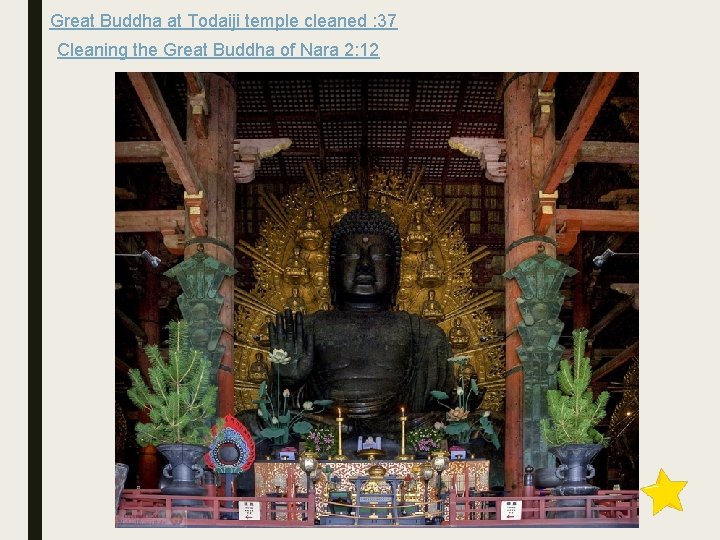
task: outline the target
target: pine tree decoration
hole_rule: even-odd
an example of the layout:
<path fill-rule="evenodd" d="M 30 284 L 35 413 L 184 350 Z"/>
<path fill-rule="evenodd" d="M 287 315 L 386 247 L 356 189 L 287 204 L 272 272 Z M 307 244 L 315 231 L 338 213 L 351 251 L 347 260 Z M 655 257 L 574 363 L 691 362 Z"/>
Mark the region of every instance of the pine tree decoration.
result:
<path fill-rule="evenodd" d="M 163 358 L 157 345 L 150 345 L 145 348 L 150 364 L 148 372 L 152 389 L 148 388 L 139 370 L 130 369 L 131 387 L 128 391 L 129 399 L 140 409 L 147 409 L 151 422 L 136 424 L 136 440 L 140 446 L 155 445 L 166 443 L 207 444 L 212 439 L 211 424 L 215 419 L 217 386 L 210 384 L 211 363 L 202 351 L 192 348 L 189 341 L 187 320 L 169 322 L 168 361 Z"/>
<path fill-rule="evenodd" d="M 551 420 L 541 419 L 540 427 L 543 435 L 550 447 L 568 444 L 583 444 L 600 443 L 604 445 L 608 442 L 594 427 L 607 415 L 605 409 L 610 395 L 606 390 L 599 394 L 596 400 L 593 400 L 592 390 L 588 388 L 591 378 L 590 360 L 585 355 L 586 338 L 588 330 L 584 328 L 573 330 L 573 346 L 574 360 L 572 365 L 567 359 L 561 359 L 558 376 L 559 390 L 547 390 L 548 410 Z"/>

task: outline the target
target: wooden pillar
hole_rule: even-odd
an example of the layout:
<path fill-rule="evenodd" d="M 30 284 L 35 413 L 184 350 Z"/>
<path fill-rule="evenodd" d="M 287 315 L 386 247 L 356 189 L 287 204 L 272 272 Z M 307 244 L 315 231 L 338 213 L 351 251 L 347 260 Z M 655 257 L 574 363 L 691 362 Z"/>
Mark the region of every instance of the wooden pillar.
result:
<path fill-rule="evenodd" d="M 542 136 L 531 136 L 531 162 L 532 180 L 534 192 L 533 200 L 538 197 L 539 189 L 545 173 L 551 162 L 556 148 L 554 104 L 551 107 L 550 117 L 547 121 Z M 555 239 L 556 237 L 556 219 L 554 216 L 547 231 L 543 231 L 539 234 Z M 532 83 L 531 88 L 532 96 L 537 96 L 540 74 L 533 74 L 531 77 Z M 546 243 L 544 246 L 546 255 L 556 258 L 556 248 L 552 244 Z"/>
<path fill-rule="evenodd" d="M 236 126 L 236 95 L 233 87 L 224 77 L 204 72 L 202 76 L 209 113 L 207 120 L 207 138 L 199 138 L 195 129 L 192 108 L 188 107 L 187 147 L 189 155 L 206 190 L 207 212 L 207 237 L 223 242 L 229 249 L 210 242 L 204 244 L 205 253 L 234 268 L 234 253 L 235 237 L 234 233 L 236 184 L 233 175 L 233 144 Z M 233 348 L 234 322 L 233 277 L 225 277 L 218 292 L 225 299 L 219 316 L 224 328 L 218 344 L 225 348 L 218 372 L 218 418 L 234 412 L 234 371 Z M 197 244 L 190 244 L 185 253 L 186 259 L 196 252 Z"/>
<path fill-rule="evenodd" d="M 140 263 L 145 264 L 146 274 L 144 294 L 140 301 L 138 316 L 139 316 L 139 325 L 145 333 L 147 341 L 145 343 L 138 337 L 138 366 L 145 380 L 149 381 L 148 374 L 149 360 L 144 347 L 149 344 L 159 344 L 160 338 L 159 308 L 158 304 L 159 292 L 159 277 L 156 270 L 143 262 Z M 160 460 L 156 449 L 152 444 L 141 448 L 138 458 L 138 474 L 140 487 L 144 489 L 158 489 L 160 476 Z M 152 255 L 157 255 L 159 248 L 159 238 L 157 233 L 145 233 L 145 247 Z M 143 409 L 139 411 L 138 422 L 145 423 L 150 421 L 147 411 Z"/>
<path fill-rule="evenodd" d="M 534 235 L 532 214 L 534 193 L 531 172 L 531 140 L 532 136 L 530 75 L 525 74 L 515 78 L 504 90 L 504 132 L 507 143 L 507 174 L 504 193 L 505 207 L 505 244 L 506 248 L 505 267 L 506 272 L 537 252 L 537 242 L 520 243 L 507 253 L 508 246 L 517 240 Z M 505 284 L 506 358 L 506 413 L 505 432 L 505 489 L 514 495 L 521 495 L 524 469 L 523 458 L 523 412 L 524 378 L 517 349 L 521 344 L 521 339 L 515 328 L 522 319 L 516 301 L 522 295 L 516 280 L 507 280 Z M 509 80 L 510 75 L 506 75 L 505 80 Z"/>

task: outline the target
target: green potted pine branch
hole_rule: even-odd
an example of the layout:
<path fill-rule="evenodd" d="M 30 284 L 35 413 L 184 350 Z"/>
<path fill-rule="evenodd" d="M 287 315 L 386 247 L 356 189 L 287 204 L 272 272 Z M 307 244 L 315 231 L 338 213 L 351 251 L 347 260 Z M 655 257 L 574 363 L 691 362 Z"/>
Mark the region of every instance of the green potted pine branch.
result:
<path fill-rule="evenodd" d="M 129 398 L 139 409 L 147 411 L 149 422 L 136 423 L 136 440 L 140 446 L 155 445 L 169 462 L 163 470 L 163 476 L 173 481 L 161 487 L 162 492 L 170 494 L 203 494 L 204 490 L 198 485 L 197 480 L 202 472 L 201 459 L 208 450 L 207 446 L 212 439 L 211 427 L 216 415 L 217 386 L 210 383 L 211 363 L 203 351 L 193 348 L 189 340 L 187 320 L 170 321 L 167 361 L 163 356 L 157 344 L 148 345 L 145 349 L 150 365 L 148 371 L 149 387 L 138 369 L 130 369 L 131 388 L 127 391 Z"/>
<path fill-rule="evenodd" d="M 583 328 L 573 330 L 573 363 L 566 359 L 560 361 L 558 376 L 558 390 L 547 390 L 547 397 L 549 418 L 541 419 L 540 424 L 542 434 L 549 446 L 548 450 L 560 460 L 561 465 L 555 473 L 563 482 L 556 490 L 558 495 L 587 495 L 596 493 L 598 488 L 587 484 L 586 480 L 594 476 L 594 468 L 589 464 L 609 441 L 595 428 L 605 416 L 609 393 L 603 390 L 595 399 L 590 384 L 592 373 L 589 358 L 585 356 L 586 341 L 588 330 Z"/>

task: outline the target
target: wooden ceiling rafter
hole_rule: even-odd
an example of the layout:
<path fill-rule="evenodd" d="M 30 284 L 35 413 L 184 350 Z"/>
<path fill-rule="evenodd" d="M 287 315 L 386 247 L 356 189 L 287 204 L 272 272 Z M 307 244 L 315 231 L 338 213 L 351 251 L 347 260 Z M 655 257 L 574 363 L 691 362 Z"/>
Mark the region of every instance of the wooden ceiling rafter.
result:
<path fill-rule="evenodd" d="M 573 169 L 586 136 L 606 99 L 619 76 L 619 72 L 599 72 L 594 75 L 587 88 L 564 133 L 560 143 L 556 148 L 549 165 L 540 183 L 539 190 L 540 194 L 550 195 L 556 192 L 561 182 L 568 177 L 568 171 Z M 556 212 L 555 205 L 550 203 L 541 196 L 534 204 L 536 219 L 534 230 L 536 234 L 546 234 Z M 574 243 L 573 239 L 572 245 L 564 247 L 569 251 Z M 577 235 L 573 228 L 574 240 Z"/>
<path fill-rule="evenodd" d="M 127 363 L 116 356 L 115 357 L 115 370 L 125 375 L 128 375 L 129 371 L 131 368 Z"/>
<path fill-rule="evenodd" d="M 556 237 L 558 254 L 565 255 L 569 253 L 575 245 L 580 232 L 639 232 L 639 211 L 627 210 L 564 209 L 555 209 L 554 214 L 557 232 Z M 551 223 L 553 216 L 546 213 L 536 220 L 537 224 Z"/>
<path fill-rule="evenodd" d="M 579 161 L 602 163 L 637 164 L 639 160 L 639 149 L 638 144 L 583 141 L 619 76 L 619 72 L 603 72 L 594 74 L 554 154 L 541 183 L 536 204 L 534 233 L 539 234 L 546 234 L 549 227 L 555 222 L 558 254 L 568 254 L 576 244 L 579 233 L 583 231 L 624 232 L 637 232 L 639 228 L 639 213 L 624 211 L 580 210 L 556 209 L 557 188 L 569 170 Z M 546 89 L 548 79 L 544 76 L 540 83 L 542 91 Z"/>
<path fill-rule="evenodd" d="M 139 345 L 144 346 L 147 342 L 147 335 L 145 331 L 126 314 L 123 311 L 116 307 L 115 312 L 117 316 L 120 321 L 134 336 L 138 342 Z"/>
<path fill-rule="evenodd" d="M 175 255 L 184 255 L 184 236 L 186 217 L 186 210 L 154 210 L 132 211 L 115 211 L 115 233 L 133 233 L 160 232 L 163 237 L 163 242 L 169 252 Z"/>
<path fill-rule="evenodd" d="M 595 74 L 589 84 L 562 138 L 559 146 L 556 150 L 540 185 L 540 192 L 551 193 L 557 190 L 567 169 L 577 154 L 587 134 L 602 106 L 619 76 L 619 72 L 601 72 Z"/>
<path fill-rule="evenodd" d="M 559 72 L 546 72 L 540 74 L 537 87 L 537 92 L 533 97 L 532 111 L 533 125 L 533 137 L 543 137 L 547 128 L 554 116 L 554 101 L 555 97 L 554 86 Z"/>
<path fill-rule="evenodd" d="M 559 74 L 559 72 L 543 72 L 540 77 L 539 86 L 539 90 L 543 92 L 549 92 L 553 91 Z"/>
<path fill-rule="evenodd" d="M 616 356 L 607 362 L 593 369 L 593 374 L 591 379 L 591 383 L 595 383 L 608 374 L 639 355 L 639 341 L 636 341 Z"/>
<path fill-rule="evenodd" d="M 589 329 L 587 336 L 587 341 L 590 345 L 599 334 L 619 316 L 632 306 L 632 298 L 623 298 L 612 308 L 595 324 Z"/>
<path fill-rule="evenodd" d="M 183 230 L 185 225 L 185 210 L 152 210 L 130 211 L 115 211 L 115 233 L 123 233 L 156 232 L 166 229 L 174 228 L 179 230 Z"/>
<path fill-rule="evenodd" d="M 575 162 L 600 163 L 608 163 L 628 165 L 635 165 L 639 164 L 639 143 L 612 142 L 592 141 L 584 141 L 581 145 L 579 151 L 576 156 Z"/>
<path fill-rule="evenodd" d="M 194 72 L 184 72 L 188 87 L 188 103 L 190 106 L 192 114 L 193 126 L 199 139 L 207 139 L 207 117 L 209 113 L 209 109 L 205 94 L 205 88 L 201 74 Z"/>
<path fill-rule="evenodd" d="M 189 207 L 189 220 L 193 233 L 197 236 L 206 236 L 207 232 L 205 220 L 206 205 L 202 182 L 188 154 L 185 146 L 164 99 L 152 73 L 142 72 L 127 72 L 130 80 L 147 113 L 184 188 L 187 196 L 186 201 Z"/>
<path fill-rule="evenodd" d="M 115 144 L 115 162 L 120 164 L 133 163 L 155 163 L 163 161 L 163 157 L 167 155 L 164 144 L 160 141 L 117 141 Z"/>

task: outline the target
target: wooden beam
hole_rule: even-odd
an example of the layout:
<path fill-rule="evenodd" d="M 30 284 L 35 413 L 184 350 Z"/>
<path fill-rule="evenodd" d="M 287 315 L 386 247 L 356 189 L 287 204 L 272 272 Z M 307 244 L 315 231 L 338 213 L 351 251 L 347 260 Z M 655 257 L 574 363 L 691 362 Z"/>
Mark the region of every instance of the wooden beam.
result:
<path fill-rule="evenodd" d="M 577 220 L 566 220 L 560 225 L 556 220 L 558 231 L 556 235 L 556 243 L 557 241 L 556 253 L 562 255 L 567 255 L 575 247 L 579 233 L 582 231 L 582 223 Z"/>
<path fill-rule="evenodd" d="M 203 185 L 187 153 L 186 149 L 155 80 L 151 73 L 143 72 L 128 72 L 129 77 L 158 135 L 164 146 L 166 151 L 176 169 L 186 192 L 194 195 L 203 190 Z"/>
<path fill-rule="evenodd" d="M 125 362 L 116 356 L 115 357 L 115 367 L 116 371 L 118 371 L 126 375 L 127 375 L 130 369 L 131 369 L 129 365 Z"/>
<path fill-rule="evenodd" d="M 202 78 L 201 74 L 196 72 L 184 72 L 185 77 L 188 85 L 188 94 L 197 94 L 204 93 L 205 89 Z"/>
<path fill-rule="evenodd" d="M 616 318 L 625 311 L 632 306 L 632 298 L 624 298 L 608 311 L 608 313 L 589 330 L 587 336 L 587 341 L 591 342 Z"/>
<path fill-rule="evenodd" d="M 205 94 L 205 88 L 201 74 L 193 72 L 185 72 L 185 76 L 188 84 L 188 100 L 192 113 L 192 121 L 198 138 L 204 139 L 208 137 L 207 130 L 207 117 L 209 113 L 209 109 Z"/>
<path fill-rule="evenodd" d="M 585 141 L 580 145 L 580 150 L 576 157 L 576 161 L 581 162 L 607 163 L 626 164 L 639 164 L 639 143 L 633 143 L 607 142 L 593 141 Z"/>
<path fill-rule="evenodd" d="M 132 319 L 119 309 L 115 307 L 115 312 L 119 319 L 128 330 L 130 330 L 137 339 L 142 341 L 142 344 L 147 343 L 147 335 L 144 330 L 135 323 Z"/>
<path fill-rule="evenodd" d="M 183 231 L 185 224 L 185 210 L 151 210 L 147 211 L 121 211 L 115 212 L 115 233 L 153 232 L 157 231 L 170 230 Z"/>
<path fill-rule="evenodd" d="M 539 74 L 537 81 L 537 91 L 533 98 L 533 133 L 535 137 L 544 137 L 546 131 L 554 117 L 554 102 L 555 94 L 554 87 L 558 73 L 556 72 L 547 72 Z"/>
<path fill-rule="evenodd" d="M 115 142 L 115 159 L 116 163 L 145 163 L 162 162 L 164 156 L 168 156 L 164 144 L 160 141 L 125 141 L 121 142 Z"/>
<path fill-rule="evenodd" d="M 558 230 L 561 230 L 563 223 L 572 221 L 580 223 L 580 227 L 581 231 L 602 232 L 639 232 L 639 211 L 621 210 L 602 210 L 580 209 L 556 209 L 555 213 Z"/>
<path fill-rule="evenodd" d="M 555 83 L 557 79 L 559 72 L 545 72 L 541 74 L 539 85 L 539 90 L 543 92 L 551 92 L 554 88 Z"/>
<path fill-rule="evenodd" d="M 558 193 L 546 194 L 539 192 L 539 208 L 535 215 L 535 227 L 534 232 L 538 235 L 545 235 L 553 221 L 555 215 Z M 554 234 L 555 229 L 551 230 Z"/>
<path fill-rule="evenodd" d="M 557 190 L 566 171 L 571 164 L 598 113 L 619 75 L 619 72 L 604 72 L 595 74 L 589 84 L 565 132 L 540 185 L 540 190 L 546 193 L 551 193 Z"/>
<path fill-rule="evenodd" d="M 628 361 L 638 356 L 639 350 L 639 342 L 636 341 L 635 343 L 609 361 L 598 368 L 594 369 L 593 375 L 591 379 L 591 383 L 594 383 L 603 377 L 619 367 Z"/>

